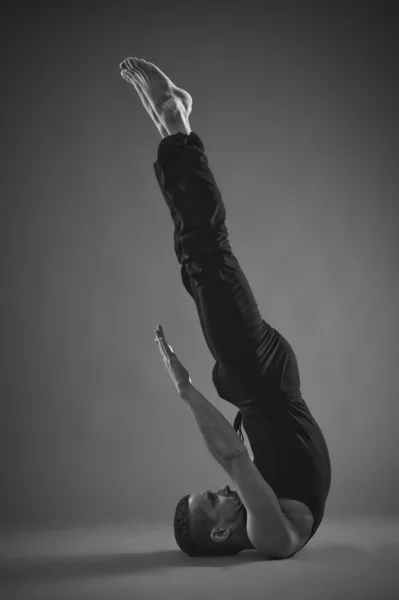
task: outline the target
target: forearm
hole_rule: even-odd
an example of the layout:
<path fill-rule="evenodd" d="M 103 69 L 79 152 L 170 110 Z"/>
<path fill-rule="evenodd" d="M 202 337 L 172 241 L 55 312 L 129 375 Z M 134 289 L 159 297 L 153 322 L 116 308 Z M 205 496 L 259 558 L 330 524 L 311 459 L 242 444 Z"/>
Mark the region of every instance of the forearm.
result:
<path fill-rule="evenodd" d="M 196 421 L 202 435 L 209 450 L 215 459 L 223 466 L 226 460 L 230 460 L 241 454 L 246 448 L 242 442 L 234 429 L 221 413 L 191 384 L 187 384 L 180 391 L 180 395 L 187 403 Z"/>

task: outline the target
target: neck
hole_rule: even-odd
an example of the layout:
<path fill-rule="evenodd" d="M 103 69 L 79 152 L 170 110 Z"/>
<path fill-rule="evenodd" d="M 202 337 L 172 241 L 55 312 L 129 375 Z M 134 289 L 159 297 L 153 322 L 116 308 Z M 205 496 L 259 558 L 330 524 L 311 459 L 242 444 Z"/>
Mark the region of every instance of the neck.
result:
<path fill-rule="evenodd" d="M 243 550 L 248 549 L 253 549 L 255 548 L 249 539 L 245 528 L 243 531 L 237 532 L 237 538 L 233 535 L 231 539 L 233 541 L 238 542 L 240 546 L 241 545 Z"/>
<path fill-rule="evenodd" d="M 249 539 L 247 532 L 246 525 L 247 518 L 245 512 L 245 517 L 239 523 L 234 530 L 230 538 L 230 541 L 237 543 L 242 546 L 243 549 L 253 549 L 255 548 Z"/>

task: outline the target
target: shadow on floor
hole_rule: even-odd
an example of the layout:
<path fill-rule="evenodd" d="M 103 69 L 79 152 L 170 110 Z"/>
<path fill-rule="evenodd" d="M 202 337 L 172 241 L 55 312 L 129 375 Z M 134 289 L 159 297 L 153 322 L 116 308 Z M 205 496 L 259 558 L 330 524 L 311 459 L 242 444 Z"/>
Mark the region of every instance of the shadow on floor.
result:
<path fill-rule="evenodd" d="M 139 572 L 156 571 L 168 568 L 199 567 L 231 567 L 248 563 L 267 562 L 259 553 L 253 550 L 245 551 L 233 557 L 201 557 L 193 558 L 188 556 L 177 549 L 140 553 L 106 554 L 102 555 L 47 558 L 20 559 L 1 561 L 0 566 L 0 580 L 4 583 L 27 583 L 55 581 L 73 578 L 96 578 L 129 575 Z M 358 548 L 341 544 L 334 544 L 327 546 L 305 549 L 290 559 L 307 563 L 322 561 L 342 560 L 347 561 L 361 557 L 368 552 Z"/>

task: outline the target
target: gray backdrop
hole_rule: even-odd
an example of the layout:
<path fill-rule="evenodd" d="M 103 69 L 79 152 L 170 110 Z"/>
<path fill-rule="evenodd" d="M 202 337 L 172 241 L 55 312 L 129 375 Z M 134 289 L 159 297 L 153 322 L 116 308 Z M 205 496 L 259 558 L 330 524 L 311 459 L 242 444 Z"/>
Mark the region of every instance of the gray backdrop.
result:
<path fill-rule="evenodd" d="M 263 316 L 287 337 L 298 355 L 304 397 L 327 438 L 333 466 L 333 481 L 326 514 L 391 513 L 397 511 L 398 435 L 398 305 L 397 250 L 398 73 L 395 61 L 395 21 L 389 3 L 318 3 L 250 2 L 209 4 L 177 1 L 170 3 L 103 2 L 10 4 L 3 14 L 2 50 L 1 328 L 1 524 L 20 527 L 133 521 L 170 522 L 177 502 L 183 494 L 228 484 L 228 477 L 208 453 L 191 414 L 175 392 L 153 340 L 156 323 L 162 323 L 169 342 L 189 371 L 195 385 L 232 423 L 236 410 L 218 398 L 211 382 L 212 358 L 203 339 L 194 304 L 181 285 L 173 249 L 172 222 L 152 170 L 160 137 L 131 86 L 119 77 L 119 63 L 129 55 L 152 61 L 195 98 L 190 126 L 200 135 L 225 200 L 231 243 L 255 292 Z"/>

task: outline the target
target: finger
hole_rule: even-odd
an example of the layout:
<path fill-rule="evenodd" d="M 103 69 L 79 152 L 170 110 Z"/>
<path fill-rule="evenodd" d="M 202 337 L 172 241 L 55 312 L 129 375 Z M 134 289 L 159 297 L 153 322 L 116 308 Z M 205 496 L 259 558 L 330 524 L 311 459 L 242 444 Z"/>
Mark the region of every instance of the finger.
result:
<path fill-rule="evenodd" d="M 159 327 L 158 325 L 154 331 L 155 339 L 155 340 L 158 344 L 159 343 L 161 335 L 160 332 Z"/>
<path fill-rule="evenodd" d="M 164 334 L 162 325 L 158 324 L 156 328 L 156 333 L 157 331 L 160 336 L 164 337 Z"/>
<path fill-rule="evenodd" d="M 165 363 L 166 364 L 172 357 L 168 351 L 166 350 L 165 346 L 158 337 L 157 339 L 156 337 L 155 341 L 157 345 L 160 352 L 162 358 Z"/>
<path fill-rule="evenodd" d="M 164 359 L 166 358 L 166 354 L 164 349 L 159 339 L 156 339 L 155 341 L 157 345 L 161 355 Z"/>
<path fill-rule="evenodd" d="M 161 338 L 160 341 L 161 347 L 163 352 L 167 358 L 171 358 L 171 354 L 168 346 L 164 338 Z"/>
<path fill-rule="evenodd" d="M 155 331 L 156 335 L 157 338 L 163 350 L 167 356 L 170 356 L 170 350 L 165 338 L 162 326 L 158 325 Z"/>
<path fill-rule="evenodd" d="M 164 333 L 161 325 L 157 325 L 157 327 L 155 330 L 155 335 L 159 342 L 162 343 L 166 342 Z"/>

